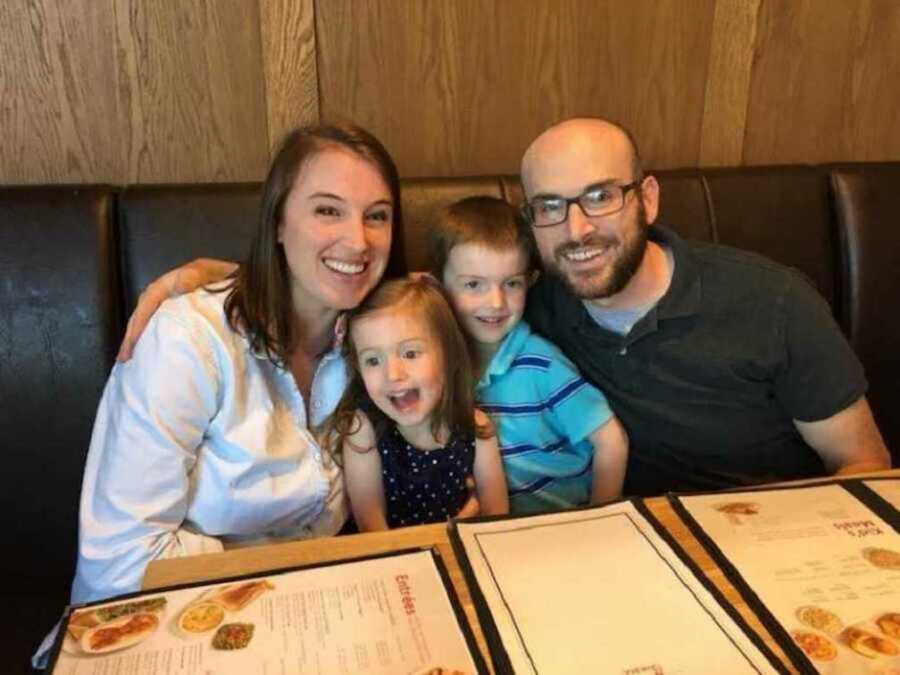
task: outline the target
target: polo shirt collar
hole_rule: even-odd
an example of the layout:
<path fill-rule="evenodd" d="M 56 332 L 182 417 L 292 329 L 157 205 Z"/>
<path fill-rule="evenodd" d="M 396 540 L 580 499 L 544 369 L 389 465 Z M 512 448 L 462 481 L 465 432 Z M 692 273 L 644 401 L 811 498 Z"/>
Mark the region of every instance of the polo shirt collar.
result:
<path fill-rule="evenodd" d="M 699 313 L 702 305 L 702 281 L 696 259 L 689 245 L 679 235 L 667 228 L 655 225 L 650 227 L 649 239 L 667 248 L 671 252 L 674 263 L 674 272 L 669 288 L 655 307 L 657 318 L 664 319 L 689 316 Z"/>
<path fill-rule="evenodd" d="M 490 384 L 491 379 L 505 375 L 510 368 L 515 358 L 520 354 L 521 350 L 531 334 L 530 327 L 525 320 L 520 320 L 518 324 L 508 333 L 501 343 L 497 351 L 492 358 L 478 382 L 477 387 L 481 388 Z"/>

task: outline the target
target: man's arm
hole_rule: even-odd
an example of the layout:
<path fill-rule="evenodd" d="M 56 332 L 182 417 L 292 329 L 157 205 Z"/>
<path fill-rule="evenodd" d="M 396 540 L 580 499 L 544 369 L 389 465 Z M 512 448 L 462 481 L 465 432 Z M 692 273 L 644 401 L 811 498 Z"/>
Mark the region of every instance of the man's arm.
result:
<path fill-rule="evenodd" d="M 794 420 L 794 424 L 804 439 L 820 456 L 829 472 L 836 475 L 849 474 L 889 469 L 891 465 L 890 455 L 875 423 L 869 406 L 864 396 L 846 408 L 828 418 L 812 422 L 805 422 Z"/>
<path fill-rule="evenodd" d="M 140 295 L 136 306 L 127 324 L 125 335 L 116 358 L 117 362 L 126 362 L 131 358 L 135 345 L 150 319 L 162 303 L 170 297 L 188 293 L 198 288 L 224 279 L 236 270 L 237 264 L 232 262 L 200 258 L 168 272 L 149 284 Z"/>

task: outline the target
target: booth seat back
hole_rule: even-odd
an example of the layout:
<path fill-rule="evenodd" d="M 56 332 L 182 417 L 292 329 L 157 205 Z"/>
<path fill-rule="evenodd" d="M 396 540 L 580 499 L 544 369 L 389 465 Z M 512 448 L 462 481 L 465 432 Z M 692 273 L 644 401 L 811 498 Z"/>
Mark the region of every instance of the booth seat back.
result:
<path fill-rule="evenodd" d="M 121 190 L 107 187 L 40 187 L 0 189 L 0 444 L 7 458 L 0 525 L 14 543 L 16 554 L 0 560 L 0 590 L 13 586 L 65 588 L 71 580 L 76 542 L 78 500 L 83 464 L 95 410 L 127 316 L 144 286 L 161 273 L 198 256 L 242 259 L 256 224 L 260 184 L 133 187 Z M 872 386 L 870 398 L 890 447 L 900 448 L 900 428 L 891 409 L 900 404 L 900 319 L 891 309 L 900 292 L 900 238 L 894 225 L 900 205 L 900 163 L 817 167 L 799 166 L 667 171 L 656 173 L 661 187 L 660 221 L 687 237 L 750 249 L 803 271 L 824 295 L 866 367 Z M 470 194 L 490 194 L 521 204 L 522 191 L 516 176 L 404 179 L 402 191 L 406 230 L 400 242 L 409 270 L 425 268 L 424 236 L 441 207 Z"/>
<path fill-rule="evenodd" d="M 865 366 L 870 385 L 869 400 L 880 429 L 893 453 L 895 466 L 900 464 L 900 341 L 900 313 L 896 310 L 900 299 L 900 163 L 873 163 L 869 164 L 847 164 L 834 167 L 830 175 L 840 240 L 840 263 L 843 288 L 841 314 L 845 319 L 845 328 L 853 347 Z"/>

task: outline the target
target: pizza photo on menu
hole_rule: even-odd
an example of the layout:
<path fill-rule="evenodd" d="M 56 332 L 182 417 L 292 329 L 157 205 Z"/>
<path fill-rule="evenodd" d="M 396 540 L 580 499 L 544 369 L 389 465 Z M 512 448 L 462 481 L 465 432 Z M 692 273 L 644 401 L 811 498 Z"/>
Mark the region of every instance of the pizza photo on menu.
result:
<path fill-rule="evenodd" d="M 892 570 L 900 570 L 900 553 L 890 549 L 874 547 L 869 547 L 862 550 L 862 556 L 872 565 L 878 568 Z"/>
<path fill-rule="evenodd" d="M 794 641 L 809 658 L 818 661 L 830 662 L 835 660 L 838 656 L 838 652 L 835 644 L 826 637 L 817 633 L 803 630 L 794 630 L 791 634 Z"/>

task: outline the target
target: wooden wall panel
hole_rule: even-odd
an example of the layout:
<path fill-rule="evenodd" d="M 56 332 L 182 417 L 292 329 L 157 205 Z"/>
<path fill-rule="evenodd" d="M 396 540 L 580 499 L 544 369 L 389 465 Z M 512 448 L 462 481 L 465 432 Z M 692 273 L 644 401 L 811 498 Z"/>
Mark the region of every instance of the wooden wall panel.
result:
<path fill-rule="evenodd" d="M 113 48 L 113 14 L 110 0 L 72 0 L 62 3 L 51 0 L 3 0 L 0 4 L 0 184 L 44 183 L 112 182 L 120 177 L 122 165 L 117 151 L 121 125 L 115 92 L 116 75 Z"/>
<path fill-rule="evenodd" d="M 409 176 L 516 172 L 522 151 L 537 133 L 553 122 L 574 115 L 606 115 L 630 125 L 639 137 L 647 164 L 656 167 L 900 159 L 900 2 L 896 0 L 445 0 L 169 0 L 0 0 L 0 183 L 189 182 L 255 180 L 263 177 L 270 150 L 290 127 L 323 119 L 350 119 L 374 130 L 395 154 L 402 172 Z"/>
<path fill-rule="evenodd" d="M 827 3 L 814 0 L 764 3 L 760 15 L 742 162 L 749 164 L 879 159 L 900 159 L 900 4 L 894 0 L 835 0 Z"/>
<path fill-rule="evenodd" d="M 318 84 L 314 11 L 314 0 L 259 0 L 261 41 L 265 83 L 269 149 L 274 149 L 284 134 L 294 127 L 316 123 L 319 117 Z"/>
<path fill-rule="evenodd" d="M 192 0 L 188 2 L 148 2 L 144 0 L 115 0 L 116 28 L 116 48 L 120 61 L 123 104 L 129 125 L 122 151 L 126 154 L 128 183 L 228 181 L 260 179 L 267 163 L 267 144 L 258 5 L 241 0 Z"/>
<path fill-rule="evenodd" d="M 750 89 L 750 83 L 756 36 L 756 29 L 761 0 L 717 0 L 715 10 L 710 52 L 710 62 L 706 82 L 699 163 L 704 166 L 726 166 L 740 164 L 743 150 L 743 140 Z"/>
<path fill-rule="evenodd" d="M 393 152 L 404 175 L 443 175 L 517 171 L 521 153 L 536 133 L 560 118 L 576 115 L 606 115 L 629 124 L 641 139 L 647 164 L 662 167 L 697 163 L 699 155 L 705 84 L 715 0 L 649 0 L 599 3 L 594 0 L 456 0 L 450 2 L 330 0 L 317 3 L 317 36 L 319 55 L 320 105 L 323 118 L 348 117 L 372 129 Z"/>

